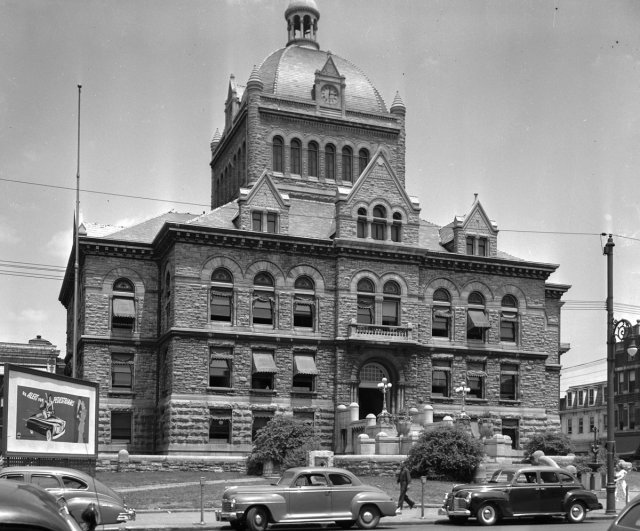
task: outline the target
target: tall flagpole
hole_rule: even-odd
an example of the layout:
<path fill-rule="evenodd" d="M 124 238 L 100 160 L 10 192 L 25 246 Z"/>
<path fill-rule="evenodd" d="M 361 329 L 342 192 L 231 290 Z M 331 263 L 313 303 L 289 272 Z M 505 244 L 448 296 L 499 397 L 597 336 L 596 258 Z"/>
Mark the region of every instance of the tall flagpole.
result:
<path fill-rule="evenodd" d="M 78 133 L 77 144 L 77 163 L 76 186 L 76 201 L 74 221 L 74 241 L 75 253 L 74 276 L 74 298 L 73 321 L 72 366 L 72 377 L 76 379 L 77 373 L 77 354 L 78 332 L 78 312 L 79 304 L 78 300 L 79 292 L 79 235 L 80 215 L 79 211 L 80 165 L 80 109 L 81 85 L 78 85 L 78 125 L 77 129 Z"/>

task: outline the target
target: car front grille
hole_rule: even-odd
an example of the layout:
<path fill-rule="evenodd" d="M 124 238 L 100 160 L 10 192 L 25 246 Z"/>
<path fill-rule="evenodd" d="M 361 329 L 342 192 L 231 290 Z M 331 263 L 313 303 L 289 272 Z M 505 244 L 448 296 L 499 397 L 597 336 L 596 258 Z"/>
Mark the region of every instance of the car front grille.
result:
<path fill-rule="evenodd" d="M 232 510 L 231 502 L 228 500 L 223 500 L 222 503 L 222 511 L 225 512 L 231 512 Z"/>
<path fill-rule="evenodd" d="M 453 498 L 453 502 L 452 506 L 453 510 L 457 510 L 462 509 L 462 510 L 467 509 L 467 504 L 465 499 L 463 498 Z"/>

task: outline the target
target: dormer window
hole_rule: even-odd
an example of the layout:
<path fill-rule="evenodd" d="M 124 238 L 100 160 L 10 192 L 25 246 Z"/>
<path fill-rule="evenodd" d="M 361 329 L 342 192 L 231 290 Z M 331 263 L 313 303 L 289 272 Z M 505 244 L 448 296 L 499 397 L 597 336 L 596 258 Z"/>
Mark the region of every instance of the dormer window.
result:
<path fill-rule="evenodd" d="M 371 235 L 373 239 L 378 240 L 386 240 L 386 208 L 380 205 L 378 205 L 373 208 L 373 219 L 371 229 Z"/>
<path fill-rule="evenodd" d="M 488 256 L 488 240 L 486 237 L 466 236 L 466 254 L 470 255 L 481 256 Z"/>
<path fill-rule="evenodd" d="M 278 233 L 278 214 L 274 212 L 254 211 L 252 213 L 252 230 L 258 232 L 265 232 L 273 234 Z"/>
<path fill-rule="evenodd" d="M 401 242 L 402 214 L 398 212 L 394 212 L 392 217 L 393 221 L 392 225 L 390 227 L 390 237 L 393 242 Z"/>
<path fill-rule="evenodd" d="M 366 208 L 360 207 L 357 212 L 357 238 L 368 238 L 368 233 L 367 212 Z"/>

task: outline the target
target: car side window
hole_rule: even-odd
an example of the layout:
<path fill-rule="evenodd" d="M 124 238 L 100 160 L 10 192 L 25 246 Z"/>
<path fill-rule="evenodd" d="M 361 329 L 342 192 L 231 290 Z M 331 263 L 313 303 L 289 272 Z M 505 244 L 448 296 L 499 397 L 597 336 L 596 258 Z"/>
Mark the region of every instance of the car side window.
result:
<path fill-rule="evenodd" d="M 329 479 L 333 485 L 351 485 L 351 479 L 348 477 L 342 474 L 329 474 Z"/>
<path fill-rule="evenodd" d="M 628 510 L 620 519 L 617 527 L 619 528 L 640 529 L 640 505 L 635 505 Z"/>
<path fill-rule="evenodd" d="M 44 489 L 55 489 L 60 488 L 60 485 L 58 479 L 52 475 L 39 475 L 35 474 L 31 476 L 31 483 L 32 483 Z"/>
<path fill-rule="evenodd" d="M 556 483 L 558 482 L 558 478 L 556 473 L 554 472 L 541 472 L 540 476 L 541 478 L 542 483 Z"/>
<path fill-rule="evenodd" d="M 62 481 L 66 489 L 81 490 L 87 490 L 87 484 L 76 478 L 66 476 L 62 476 Z"/>
<path fill-rule="evenodd" d="M 2 475 L 2 479 L 12 480 L 13 481 L 24 482 L 25 480 L 24 474 L 7 474 L 3 476 Z"/>
<path fill-rule="evenodd" d="M 306 475 L 300 475 L 296 480 L 294 484 L 294 485 L 298 487 L 303 486 L 308 486 L 310 485 L 309 480 Z"/>
<path fill-rule="evenodd" d="M 535 483 L 537 482 L 536 477 L 536 473 L 534 472 L 528 472 L 524 473 L 520 473 L 516 479 L 516 483 L 521 484 L 526 484 Z"/>
<path fill-rule="evenodd" d="M 561 483 L 574 483 L 574 478 L 568 474 L 564 473 L 559 473 L 559 479 Z"/>
<path fill-rule="evenodd" d="M 309 481 L 311 486 L 326 486 L 327 482 L 325 476 L 320 474 L 312 474 L 314 475 L 309 475 Z"/>

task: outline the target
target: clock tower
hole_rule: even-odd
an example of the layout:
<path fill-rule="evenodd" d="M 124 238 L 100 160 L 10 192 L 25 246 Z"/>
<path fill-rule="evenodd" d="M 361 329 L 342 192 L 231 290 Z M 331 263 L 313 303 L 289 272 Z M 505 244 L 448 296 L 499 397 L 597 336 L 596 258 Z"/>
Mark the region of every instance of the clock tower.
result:
<path fill-rule="evenodd" d="M 327 59 L 323 68 L 315 73 L 315 80 L 314 91 L 317 108 L 318 111 L 329 110 L 335 110 L 340 111 L 341 116 L 345 114 L 344 97 L 345 89 L 346 85 L 344 76 L 340 75 L 330 52 L 327 52 Z"/>

